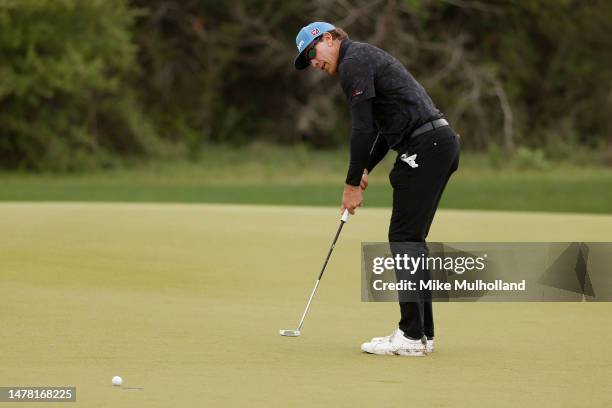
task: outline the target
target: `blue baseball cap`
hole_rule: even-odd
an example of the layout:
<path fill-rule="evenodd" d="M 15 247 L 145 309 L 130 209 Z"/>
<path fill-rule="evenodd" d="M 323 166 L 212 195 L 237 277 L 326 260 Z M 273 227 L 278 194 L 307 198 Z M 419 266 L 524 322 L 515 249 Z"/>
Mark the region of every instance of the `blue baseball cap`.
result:
<path fill-rule="evenodd" d="M 329 23 L 323 22 L 314 22 L 307 25 L 300 30 L 296 37 L 296 45 L 298 50 L 298 54 L 294 61 L 294 68 L 300 70 L 307 68 L 310 64 L 309 60 L 304 56 L 304 52 L 313 41 L 324 33 L 334 30 L 336 27 Z"/>

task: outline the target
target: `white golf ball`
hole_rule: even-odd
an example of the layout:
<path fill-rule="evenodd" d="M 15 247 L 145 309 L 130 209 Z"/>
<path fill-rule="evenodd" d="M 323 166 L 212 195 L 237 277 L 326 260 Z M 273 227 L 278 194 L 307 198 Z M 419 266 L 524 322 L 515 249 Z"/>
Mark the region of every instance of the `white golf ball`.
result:
<path fill-rule="evenodd" d="M 122 379 L 120 376 L 114 376 L 112 379 L 112 384 L 115 386 L 119 386 L 121 385 L 123 380 Z"/>

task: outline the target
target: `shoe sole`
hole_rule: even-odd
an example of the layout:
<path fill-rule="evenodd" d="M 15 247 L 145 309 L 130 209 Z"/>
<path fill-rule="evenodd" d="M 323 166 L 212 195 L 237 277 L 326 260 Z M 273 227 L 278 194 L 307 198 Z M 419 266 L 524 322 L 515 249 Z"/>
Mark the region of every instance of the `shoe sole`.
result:
<path fill-rule="evenodd" d="M 388 340 L 389 339 L 383 338 L 374 338 L 369 342 L 372 343 L 381 343 Z M 426 346 L 426 348 L 424 351 L 425 354 L 430 354 L 434 352 L 435 348 L 427 348 Z M 375 353 L 370 353 L 364 350 L 361 351 L 363 351 L 370 354 L 374 354 Z"/>
<path fill-rule="evenodd" d="M 367 351 L 362 349 L 362 352 L 373 355 L 381 355 L 400 356 L 419 357 L 423 357 L 427 355 L 427 353 L 423 351 L 409 351 L 399 350 L 396 352 L 389 351 L 387 352 L 373 352 Z"/>
<path fill-rule="evenodd" d="M 402 356 L 419 357 L 423 357 L 426 356 L 426 353 L 422 351 L 399 351 L 395 354 L 397 355 Z"/>

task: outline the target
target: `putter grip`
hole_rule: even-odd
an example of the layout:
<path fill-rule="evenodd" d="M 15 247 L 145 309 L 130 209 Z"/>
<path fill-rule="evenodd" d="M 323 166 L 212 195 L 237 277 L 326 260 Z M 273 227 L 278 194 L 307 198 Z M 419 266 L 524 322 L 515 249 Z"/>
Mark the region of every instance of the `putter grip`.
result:
<path fill-rule="evenodd" d="M 341 221 L 346 222 L 348 221 L 349 215 L 349 210 L 347 209 L 346 208 L 341 218 Z"/>

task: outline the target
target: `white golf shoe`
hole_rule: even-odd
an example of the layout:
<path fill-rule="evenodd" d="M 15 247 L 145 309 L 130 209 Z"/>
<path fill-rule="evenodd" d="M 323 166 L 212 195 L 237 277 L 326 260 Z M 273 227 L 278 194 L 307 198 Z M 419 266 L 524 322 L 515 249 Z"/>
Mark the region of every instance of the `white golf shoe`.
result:
<path fill-rule="evenodd" d="M 390 340 L 390 339 L 395 333 L 398 329 L 395 329 L 390 335 L 381 337 L 375 337 L 370 340 L 371 343 L 380 342 L 386 342 Z"/>
<path fill-rule="evenodd" d="M 406 337 L 401 329 L 397 329 L 389 336 L 373 339 L 373 340 L 377 339 L 380 341 L 372 341 L 361 344 L 361 350 L 367 353 L 381 355 L 421 356 L 425 356 L 426 349 L 425 345 L 419 340 L 413 340 Z"/>
<path fill-rule="evenodd" d="M 433 338 L 431 339 L 427 339 L 426 344 L 426 353 L 433 353 L 434 349 L 434 340 Z"/>
<path fill-rule="evenodd" d="M 383 342 L 388 342 L 392 336 L 396 333 L 397 330 L 401 329 L 397 329 L 390 334 L 391 335 L 380 337 L 375 337 L 370 340 L 370 343 Z M 426 341 L 425 348 L 425 352 L 428 353 L 432 353 L 434 350 L 434 340 L 433 338 L 431 339 L 427 339 Z"/>

